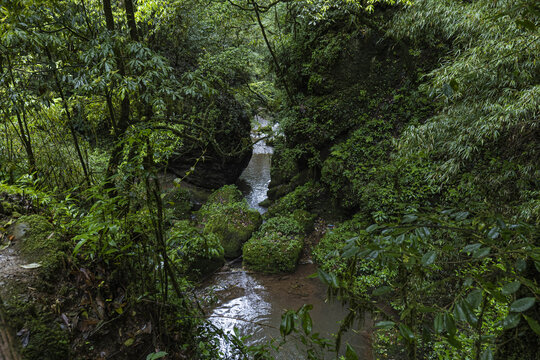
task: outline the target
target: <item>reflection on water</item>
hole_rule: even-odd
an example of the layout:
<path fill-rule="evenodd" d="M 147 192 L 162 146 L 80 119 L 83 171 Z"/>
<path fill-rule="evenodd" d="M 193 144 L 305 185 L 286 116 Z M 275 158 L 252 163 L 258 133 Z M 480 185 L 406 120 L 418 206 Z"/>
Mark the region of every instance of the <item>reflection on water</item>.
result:
<path fill-rule="evenodd" d="M 298 310 L 303 304 L 310 304 L 314 306 L 310 312 L 313 322 L 313 332 L 319 332 L 322 336 L 333 340 L 332 335 L 337 333 L 339 329 L 338 321 L 344 318 L 348 311 L 339 304 L 326 301 L 326 287 L 317 279 L 307 277 L 316 271 L 315 265 L 308 264 L 299 266 L 295 274 L 285 275 L 268 275 L 248 273 L 240 269 L 218 274 L 204 286 L 207 292 L 212 288 L 219 301 L 208 312 L 210 321 L 218 327 L 227 332 L 232 332 L 235 327 L 239 330 L 240 336 L 250 335 L 248 346 L 268 342 L 272 339 L 280 339 L 279 328 L 281 321 L 281 315 L 288 309 Z M 279 351 L 279 358 L 285 360 L 302 359 L 306 358 L 305 350 L 300 342 L 290 341 Z M 344 341 L 352 345 L 362 360 L 370 357 L 363 357 L 368 351 L 363 333 L 351 332 L 344 337 Z M 230 345 L 222 342 L 222 350 L 228 357 L 231 353 Z M 335 354 L 327 353 L 324 357 L 329 359 L 334 358 Z"/>

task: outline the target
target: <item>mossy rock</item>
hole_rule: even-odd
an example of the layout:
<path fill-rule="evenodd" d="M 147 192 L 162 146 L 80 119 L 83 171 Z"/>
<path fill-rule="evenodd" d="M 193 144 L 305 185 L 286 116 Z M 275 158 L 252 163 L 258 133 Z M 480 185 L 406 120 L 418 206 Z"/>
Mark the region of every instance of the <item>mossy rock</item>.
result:
<path fill-rule="evenodd" d="M 216 204 L 226 205 L 243 201 L 243 196 L 240 190 L 234 185 L 225 185 L 212 193 L 208 198 L 207 203 L 211 205 Z"/>
<path fill-rule="evenodd" d="M 269 219 L 263 224 L 254 236 L 255 237 L 262 237 L 268 234 L 276 233 L 287 236 L 298 236 L 303 234 L 303 229 L 301 224 L 292 217 L 284 216 L 278 216 Z"/>
<path fill-rule="evenodd" d="M 295 268 L 303 246 L 303 237 L 304 229 L 302 225 L 291 216 L 279 216 L 268 219 L 261 227 L 243 247 L 244 263 L 248 268 L 260 272 L 269 273 L 292 272 Z"/>
<path fill-rule="evenodd" d="M 258 205 L 262 207 L 267 208 L 273 204 L 273 201 L 268 198 L 260 202 L 259 203 Z"/>
<path fill-rule="evenodd" d="M 242 245 L 250 238 L 254 231 L 258 229 L 262 222 L 261 216 L 257 211 L 250 209 L 245 201 L 234 203 L 225 206 L 217 204 L 203 207 L 203 216 L 205 223 L 204 234 L 215 233 L 220 239 L 225 252 L 225 258 L 235 258 L 241 255 Z"/>
<path fill-rule="evenodd" d="M 260 236 L 254 236 L 244 245 L 243 250 L 244 265 L 248 268 L 257 271 L 265 273 L 271 273 L 294 272 L 303 246 L 303 242 L 299 236 L 295 235 L 287 235 L 277 232 L 267 232 Z"/>
<path fill-rule="evenodd" d="M 176 263 L 178 267 L 186 271 L 187 275 L 195 278 L 209 274 L 221 267 L 224 263 L 224 250 L 218 236 L 212 233 L 208 234 L 202 234 L 201 229 L 186 221 L 177 221 L 168 232 L 168 240 L 169 246 L 173 249 L 169 256 Z"/>
<path fill-rule="evenodd" d="M 26 261 L 34 263 L 40 263 L 45 270 L 54 271 L 62 259 L 64 255 L 62 251 L 63 246 L 58 235 L 55 231 L 54 226 L 44 217 L 40 215 L 27 215 L 19 218 L 16 223 L 9 228 L 9 232 L 14 238 L 17 247 L 23 257 Z"/>

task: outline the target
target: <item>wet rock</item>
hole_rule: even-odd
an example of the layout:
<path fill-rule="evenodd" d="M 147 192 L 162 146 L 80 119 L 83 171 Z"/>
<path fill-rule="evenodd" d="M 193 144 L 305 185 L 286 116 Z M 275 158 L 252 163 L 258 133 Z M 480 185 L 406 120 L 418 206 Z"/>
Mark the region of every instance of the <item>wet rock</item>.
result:
<path fill-rule="evenodd" d="M 198 215 L 201 222 L 205 224 L 204 231 L 205 234 L 214 234 L 218 236 L 225 251 L 225 258 L 232 259 L 239 257 L 242 253 L 242 245 L 250 238 L 254 231 L 258 229 L 262 222 L 261 216 L 257 211 L 250 209 L 245 199 L 243 199 L 241 192 L 233 185 L 221 187 L 212 194 L 211 194 L 207 203 L 199 210 Z"/>
<path fill-rule="evenodd" d="M 261 225 L 262 221 L 261 215 L 257 211 L 249 209 L 245 201 L 223 206 L 215 206 L 211 209 L 207 219 L 204 231 L 206 233 L 213 233 L 218 236 L 225 251 L 225 258 L 231 259 L 242 255 L 242 246 L 251 236 L 256 229 Z"/>
<path fill-rule="evenodd" d="M 232 96 L 223 94 L 214 99 L 213 105 L 203 104 L 208 108 L 195 110 L 211 116 L 202 120 L 201 126 L 210 130 L 216 143 L 203 141 L 195 143 L 187 142 L 177 150 L 177 155 L 170 157 L 168 164 L 168 170 L 180 177 L 189 173 L 185 181 L 198 186 L 209 189 L 215 189 L 227 184 L 234 183 L 248 164 L 252 154 L 251 141 L 251 121 L 242 107 Z M 196 138 L 201 137 L 200 130 L 193 129 L 190 135 Z M 200 116 L 199 112 L 192 116 Z"/>
<path fill-rule="evenodd" d="M 247 268 L 264 273 L 270 273 L 291 272 L 295 269 L 303 247 L 303 229 L 301 225 L 291 217 L 281 216 L 269 219 L 251 239 L 244 245 L 243 250 L 244 263 Z"/>

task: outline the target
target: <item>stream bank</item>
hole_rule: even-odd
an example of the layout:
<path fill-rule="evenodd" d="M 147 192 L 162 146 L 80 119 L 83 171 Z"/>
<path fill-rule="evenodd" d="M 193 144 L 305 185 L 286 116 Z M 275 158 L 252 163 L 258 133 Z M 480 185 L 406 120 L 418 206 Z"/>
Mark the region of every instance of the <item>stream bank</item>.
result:
<path fill-rule="evenodd" d="M 314 327 L 313 331 L 333 341 L 339 329 L 339 323 L 347 314 L 347 309 L 337 302 L 327 301 L 326 286 L 317 279 L 309 276 L 317 272 L 316 266 L 312 263 L 309 249 L 326 230 L 326 225 L 320 221 L 318 227 L 305 241 L 306 245 L 300 263 L 294 273 L 288 274 L 267 275 L 247 271 L 238 263 L 227 266 L 204 283 L 198 293 L 207 301 L 206 310 L 210 323 L 226 332 L 232 333 L 236 327 L 239 337 L 248 336 L 247 345 L 259 345 L 281 339 L 279 328 L 282 314 L 287 310 L 298 310 L 303 304 L 310 304 L 314 307 L 310 312 Z M 240 177 L 239 185 L 250 207 L 264 214 L 267 210 L 259 204 L 267 198 L 268 186 L 270 182 L 270 168 L 273 149 L 262 140 L 254 144 L 252 159 Z M 358 331 L 349 332 L 343 337 L 342 344 L 349 343 L 358 354 L 363 354 L 362 359 L 370 359 L 370 333 L 369 328 L 371 320 L 367 319 Z M 300 359 L 305 356 L 307 348 L 291 336 L 279 352 L 279 357 L 283 359 Z M 227 358 L 233 355 L 231 345 L 221 341 L 221 350 Z M 256 117 L 257 124 L 261 127 L 270 125 L 267 120 Z M 335 358 L 335 353 L 320 354 L 324 358 Z M 252 136 L 254 142 L 258 140 L 255 130 Z"/>

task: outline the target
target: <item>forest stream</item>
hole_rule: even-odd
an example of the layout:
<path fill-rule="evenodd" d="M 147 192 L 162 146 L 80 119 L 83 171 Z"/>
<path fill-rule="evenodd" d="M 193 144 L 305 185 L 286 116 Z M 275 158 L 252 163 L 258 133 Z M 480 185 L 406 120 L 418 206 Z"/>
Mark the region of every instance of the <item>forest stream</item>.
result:
<path fill-rule="evenodd" d="M 300 264 L 293 274 L 265 275 L 245 271 L 238 262 L 225 271 L 219 272 L 203 285 L 203 292 L 214 295 L 216 301 L 207 313 L 211 323 L 226 332 L 232 332 L 235 327 L 239 330 L 240 336 L 251 336 L 247 341 L 248 345 L 262 344 L 273 339 L 280 340 L 279 328 L 282 314 L 287 310 L 297 310 L 304 304 L 312 304 L 314 309 L 310 312 L 314 325 L 314 332 L 318 332 L 324 337 L 333 340 L 332 334 L 336 334 L 339 328 L 338 322 L 348 313 L 341 304 L 326 301 L 326 286 L 317 279 L 308 277 L 316 272 L 316 266 L 312 264 Z M 270 168 L 273 149 L 262 140 L 256 143 L 253 149 L 253 156 L 240 178 L 244 185 L 242 190 L 250 206 L 262 213 L 267 210 L 258 204 L 265 199 L 270 181 Z M 348 342 L 355 349 L 357 354 L 368 354 L 368 334 L 364 331 L 345 335 L 343 343 Z M 280 353 L 281 359 L 299 359 L 306 355 L 301 343 L 291 337 Z M 222 342 L 221 346 L 224 353 L 230 355 L 231 350 L 228 344 Z M 267 120 L 257 117 L 260 126 L 267 126 Z M 327 358 L 332 358 L 332 354 L 327 354 Z M 361 359 L 369 359 L 368 355 Z M 252 137 L 257 140 L 255 133 Z"/>

